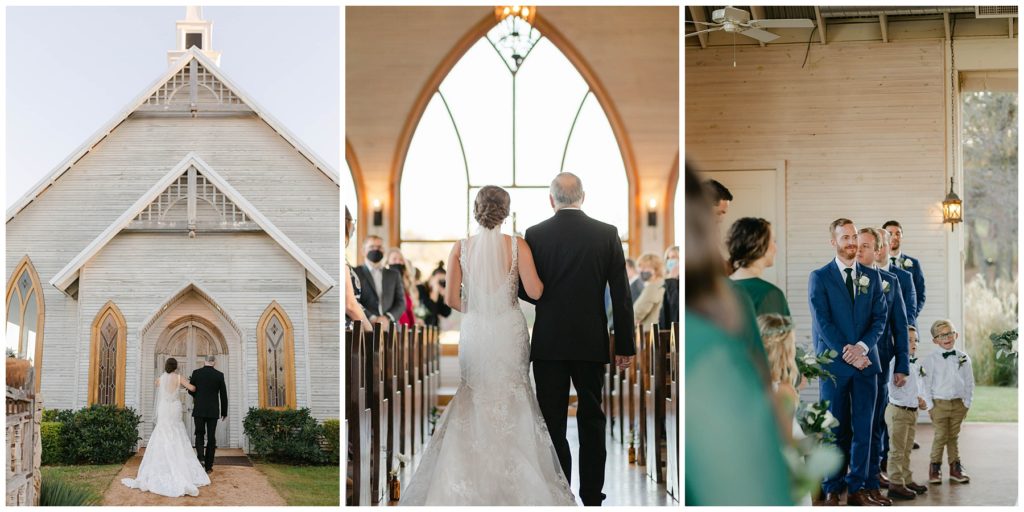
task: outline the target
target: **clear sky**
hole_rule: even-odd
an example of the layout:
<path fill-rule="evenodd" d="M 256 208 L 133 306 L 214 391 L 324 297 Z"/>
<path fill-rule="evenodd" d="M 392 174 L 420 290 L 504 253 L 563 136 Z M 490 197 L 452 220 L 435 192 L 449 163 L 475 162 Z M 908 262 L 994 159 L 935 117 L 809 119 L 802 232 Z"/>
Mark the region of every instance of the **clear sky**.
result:
<path fill-rule="evenodd" d="M 168 69 L 166 52 L 175 48 L 175 22 L 185 18 L 185 6 L 175 7 L 8 7 L 6 21 L 6 204 L 11 205 Z M 213 49 L 222 52 L 220 68 L 238 87 L 313 150 L 322 160 L 339 172 L 341 127 L 339 110 L 340 46 L 338 7 L 203 7 L 203 18 L 213 22 Z"/>

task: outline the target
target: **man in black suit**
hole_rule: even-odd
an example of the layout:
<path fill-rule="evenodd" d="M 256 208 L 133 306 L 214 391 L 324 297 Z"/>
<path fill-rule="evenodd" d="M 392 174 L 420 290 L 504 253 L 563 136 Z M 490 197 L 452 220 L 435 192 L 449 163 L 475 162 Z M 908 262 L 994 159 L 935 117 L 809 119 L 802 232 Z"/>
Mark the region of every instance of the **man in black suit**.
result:
<path fill-rule="evenodd" d="M 214 368 L 216 360 L 215 356 L 211 354 L 206 356 L 205 365 L 201 368 L 194 370 L 190 379 L 191 384 L 195 387 L 195 391 L 188 391 L 193 398 L 193 415 L 195 427 L 195 447 L 199 461 L 204 465 L 207 473 L 212 472 L 213 465 L 216 448 L 216 431 L 218 418 L 225 421 L 228 409 L 228 401 L 224 374 Z"/>
<path fill-rule="evenodd" d="M 544 293 L 538 301 L 530 300 L 521 286 L 519 297 L 536 305 L 536 318 L 532 335 L 531 357 L 539 404 L 566 479 L 571 478 L 571 455 L 566 437 L 570 382 L 577 392 L 578 406 L 576 415 L 580 442 L 580 497 L 585 505 L 600 505 L 605 496 L 602 492 L 606 457 L 605 440 L 605 417 L 601 404 L 605 365 L 611 361 L 604 299 L 606 286 L 610 289 L 615 337 L 615 363 L 621 367 L 628 367 L 635 353 L 632 304 L 621 241 L 614 226 L 590 218 L 579 208 L 585 199 L 581 179 L 570 173 L 561 173 L 552 181 L 549 198 L 556 215 L 527 230 L 525 238 L 533 253 L 539 277 L 544 284 Z"/>
<path fill-rule="evenodd" d="M 383 240 L 379 237 L 371 235 L 366 238 L 364 245 L 365 264 L 354 269 L 362 285 L 359 301 L 363 307 L 368 318 L 372 322 L 383 323 L 386 330 L 388 319 L 392 323 L 396 323 L 403 313 L 406 307 L 403 282 L 400 274 L 396 270 L 384 268 L 383 261 Z"/>

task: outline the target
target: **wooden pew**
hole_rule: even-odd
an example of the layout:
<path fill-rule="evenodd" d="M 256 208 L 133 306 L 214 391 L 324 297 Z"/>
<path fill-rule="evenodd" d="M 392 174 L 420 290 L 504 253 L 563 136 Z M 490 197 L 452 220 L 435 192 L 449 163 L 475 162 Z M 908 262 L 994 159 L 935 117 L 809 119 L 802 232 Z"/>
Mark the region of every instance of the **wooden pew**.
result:
<path fill-rule="evenodd" d="M 424 403 L 423 376 L 420 369 L 421 347 L 424 332 L 422 326 L 414 326 L 411 330 L 411 335 L 409 341 L 409 347 L 408 358 L 410 370 L 410 379 L 412 388 L 411 393 L 412 408 L 410 417 L 411 437 L 411 442 L 409 456 L 411 457 L 419 453 L 422 444 L 425 440 L 422 422 Z"/>
<path fill-rule="evenodd" d="M 659 483 L 665 482 L 666 464 L 666 390 L 668 383 L 667 355 L 668 331 L 663 332 L 659 331 L 657 324 L 652 324 L 647 334 L 647 350 L 645 354 L 645 369 L 643 377 L 647 385 L 645 400 L 647 411 L 645 419 L 647 436 L 646 443 L 646 472 L 649 478 Z"/>
<path fill-rule="evenodd" d="M 383 380 L 384 385 L 383 390 L 388 403 L 386 414 L 387 435 L 384 450 L 385 461 L 384 466 L 386 477 L 385 493 L 390 501 L 392 478 L 392 474 L 397 468 L 397 453 L 400 443 L 400 433 L 401 390 L 398 386 L 398 359 L 397 348 L 400 334 L 400 330 L 396 326 L 386 333 L 383 340 L 384 370 Z"/>
<path fill-rule="evenodd" d="M 348 430 L 346 436 L 350 445 L 346 447 L 349 463 L 351 467 L 352 481 L 351 498 L 346 501 L 349 506 L 366 506 L 371 504 L 370 469 L 371 447 L 370 443 L 371 427 L 371 412 L 367 407 L 363 358 L 364 336 L 359 322 L 354 322 L 353 330 L 346 330 L 345 364 L 346 370 L 346 396 L 345 400 L 347 424 Z"/>
<path fill-rule="evenodd" d="M 375 324 L 369 347 L 370 351 L 364 357 L 368 371 L 368 402 L 371 413 L 371 457 L 370 461 L 371 479 L 371 503 L 379 503 L 385 499 L 388 477 L 386 470 L 386 454 L 387 440 L 390 435 L 388 431 L 387 417 L 390 401 L 384 392 L 385 379 L 383 351 L 387 334 L 382 329 L 381 324 Z"/>
<path fill-rule="evenodd" d="M 409 355 L 411 351 L 410 342 L 412 334 L 407 326 L 400 326 L 398 330 L 397 349 L 398 381 L 398 387 L 401 391 L 399 397 L 400 407 L 399 432 L 399 452 L 406 456 L 411 456 L 413 452 L 412 423 L 412 394 L 413 388 L 412 379 L 413 371 L 410 364 Z"/>
<path fill-rule="evenodd" d="M 632 394 L 633 404 L 632 413 L 635 432 L 635 451 L 636 463 L 640 466 L 645 466 L 647 462 L 647 427 L 646 420 L 647 408 L 645 398 L 648 385 L 646 377 L 647 369 L 647 356 L 648 346 L 644 326 L 637 326 L 636 338 L 637 352 L 630 370 L 630 376 L 632 380 Z"/>
<path fill-rule="evenodd" d="M 679 346 L 679 323 L 673 323 L 668 333 L 668 340 L 666 348 L 666 354 L 669 384 L 667 388 L 665 400 L 666 445 L 666 484 L 667 492 L 677 501 L 681 501 L 680 483 L 679 444 L 679 379 L 680 375 Z"/>

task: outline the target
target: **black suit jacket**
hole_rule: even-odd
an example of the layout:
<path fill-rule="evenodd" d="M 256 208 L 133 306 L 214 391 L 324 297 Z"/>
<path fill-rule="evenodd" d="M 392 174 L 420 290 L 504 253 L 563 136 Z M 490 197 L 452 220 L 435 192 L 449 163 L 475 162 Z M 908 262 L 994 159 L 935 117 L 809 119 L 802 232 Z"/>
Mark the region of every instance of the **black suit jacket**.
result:
<path fill-rule="evenodd" d="M 520 298 L 536 305 L 536 318 L 532 335 L 531 360 L 570 360 L 610 363 L 607 314 L 605 308 L 605 286 L 609 287 L 612 306 L 616 355 L 635 355 L 633 310 L 621 241 L 614 226 L 592 219 L 582 211 L 563 209 L 547 220 L 528 229 L 525 238 L 532 251 L 539 276 L 544 285 L 544 293 L 539 301 L 531 300 L 520 285 Z"/>
<path fill-rule="evenodd" d="M 194 397 L 192 417 L 209 418 L 227 417 L 228 401 L 224 374 L 211 366 L 204 366 L 193 371 L 190 380 L 191 384 L 196 387 L 196 391 L 188 393 Z"/>
<path fill-rule="evenodd" d="M 404 287 L 400 274 L 395 270 L 386 268 L 382 270 L 382 283 L 383 291 L 377 289 L 372 275 L 364 264 L 354 269 L 362 285 L 359 301 L 363 307 L 368 318 L 372 316 L 387 315 L 391 317 L 392 322 L 397 322 L 404 312 L 406 307 Z"/>

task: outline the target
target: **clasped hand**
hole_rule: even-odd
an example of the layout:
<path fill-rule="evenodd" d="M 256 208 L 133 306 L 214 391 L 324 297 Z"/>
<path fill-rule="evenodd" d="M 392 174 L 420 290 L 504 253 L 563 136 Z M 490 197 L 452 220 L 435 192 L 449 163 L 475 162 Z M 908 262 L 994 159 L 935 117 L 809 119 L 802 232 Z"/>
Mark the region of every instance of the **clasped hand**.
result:
<path fill-rule="evenodd" d="M 864 353 L 860 346 L 848 344 L 843 349 L 843 360 L 859 370 L 862 370 L 871 364 L 871 362 L 867 355 Z"/>

